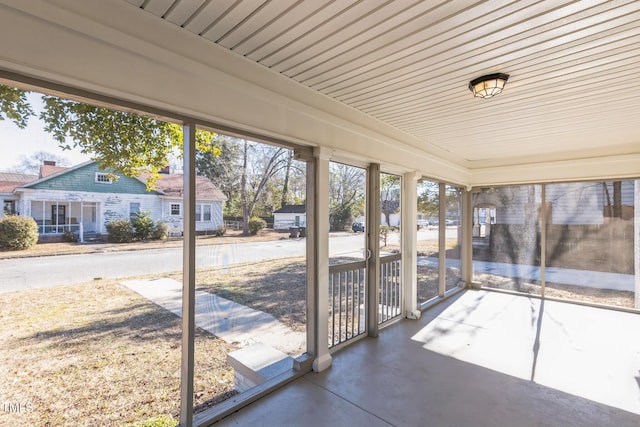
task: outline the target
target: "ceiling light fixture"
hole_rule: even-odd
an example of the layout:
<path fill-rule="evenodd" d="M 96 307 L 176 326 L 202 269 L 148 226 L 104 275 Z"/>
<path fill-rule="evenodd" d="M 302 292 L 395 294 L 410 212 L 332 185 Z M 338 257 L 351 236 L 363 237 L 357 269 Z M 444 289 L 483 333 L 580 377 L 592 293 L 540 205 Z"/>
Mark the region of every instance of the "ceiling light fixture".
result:
<path fill-rule="evenodd" d="M 492 74 L 483 76 L 470 81 L 469 88 L 471 90 L 475 97 L 490 98 L 501 93 L 509 77 L 509 75 L 501 73 Z"/>

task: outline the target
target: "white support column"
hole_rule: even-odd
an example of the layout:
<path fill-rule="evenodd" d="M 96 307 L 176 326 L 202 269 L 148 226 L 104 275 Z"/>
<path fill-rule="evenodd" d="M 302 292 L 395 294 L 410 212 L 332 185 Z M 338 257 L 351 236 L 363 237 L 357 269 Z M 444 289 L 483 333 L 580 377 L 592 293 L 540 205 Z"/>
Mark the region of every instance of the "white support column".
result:
<path fill-rule="evenodd" d="M 315 328 L 314 345 L 315 349 L 313 365 L 313 371 L 322 372 L 331 366 L 332 358 L 328 349 L 328 312 L 329 308 L 328 304 L 329 264 L 329 189 L 330 161 L 332 150 L 322 147 L 314 149 L 315 165 L 315 191 L 313 204 L 314 226 L 316 279 L 315 286 Z"/>
<path fill-rule="evenodd" d="M 439 187 L 439 249 L 438 268 L 438 277 L 439 281 L 438 286 L 438 296 L 443 297 L 445 296 L 446 284 L 446 184 L 440 182 Z"/>
<path fill-rule="evenodd" d="M 461 224 L 462 230 L 462 247 L 461 256 L 462 278 L 466 288 L 470 288 L 473 278 L 473 246 L 472 248 L 473 235 L 474 209 L 472 205 L 472 194 L 469 188 L 464 190 L 462 197 L 462 220 Z"/>
<path fill-rule="evenodd" d="M 635 308 L 640 310 L 640 180 L 635 180 L 634 185 L 634 260 L 635 288 Z"/>
<path fill-rule="evenodd" d="M 380 228 L 381 219 L 380 198 L 380 165 L 374 163 L 369 166 L 367 173 L 367 207 L 366 205 L 367 214 L 365 231 L 367 235 L 367 248 L 368 258 L 366 280 L 367 322 L 368 336 L 373 337 L 377 337 L 379 328 L 380 302 L 379 289 L 380 277 Z"/>
<path fill-rule="evenodd" d="M 195 268 L 196 256 L 195 251 L 196 247 L 195 222 L 195 192 L 196 188 L 195 181 L 195 138 L 196 126 L 194 122 L 183 125 L 183 136 L 184 154 L 183 167 L 184 171 L 183 186 L 183 280 L 182 303 L 182 338 L 180 412 L 180 427 L 193 427 L 194 356 L 195 316 Z"/>
<path fill-rule="evenodd" d="M 84 244 L 84 231 L 83 227 L 84 221 L 84 202 L 85 201 L 81 200 L 80 205 L 80 211 L 79 224 L 80 222 L 79 229 L 79 241 Z M 96 218 L 96 223 L 97 221 L 97 217 Z M 97 215 L 97 211 L 96 214 Z"/>
<path fill-rule="evenodd" d="M 404 301 L 404 316 L 411 319 L 417 319 L 421 317 L 421 312 L 418 308 L 417 293 L 417 183 L 420 176 L 415 172 L 404 173 L 402 181 L 401 208 L 402 258 L 402 282 Z"/>

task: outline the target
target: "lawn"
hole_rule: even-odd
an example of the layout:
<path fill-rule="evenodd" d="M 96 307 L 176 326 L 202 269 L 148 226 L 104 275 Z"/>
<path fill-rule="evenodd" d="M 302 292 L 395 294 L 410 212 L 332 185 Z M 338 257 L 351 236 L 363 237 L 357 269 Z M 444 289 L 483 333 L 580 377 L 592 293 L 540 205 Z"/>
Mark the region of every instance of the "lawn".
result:
<path fill-rule="evenodd" d="M 159 416 L 178 416 L 180 399 L 181 322 L 178 317 L 143 298 L 114 281 L 98 281 L 89 283 L 0 294 L 0 310 L 2 314 L 0 362 L 4 372 L 0 379 L 3 402 L 21 403 L 23 410 L 19 412 L 0 411 L 0 425 L 25 426 L 118 426 Z M 195 405 L 205 407 L 234 394 L 233 370 L 226 365 L 226 354 L 237 348 L 199 329 L 196 334 L 196 351 Z"/>

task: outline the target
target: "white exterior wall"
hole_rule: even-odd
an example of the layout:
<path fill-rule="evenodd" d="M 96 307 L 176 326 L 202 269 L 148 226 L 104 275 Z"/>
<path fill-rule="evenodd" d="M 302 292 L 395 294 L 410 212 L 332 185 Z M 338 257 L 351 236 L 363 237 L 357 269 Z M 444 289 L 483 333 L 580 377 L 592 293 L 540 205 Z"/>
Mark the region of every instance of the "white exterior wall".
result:
<path fill-rule="evenodd" d="M 130 219 L 130 203 L 140 203 L 140 212 L 148 212 L 153 221 L 161 219 L 161 202 L 158 196 L 154 195 L 111 193 L 94 193 L 74 191 L 46 190 L 24 190 L 18 204 L 21 214 L 27 216 L 42 215 L 41 211 L 34 207 L 34 212 L 32 213 L 32 203 L 36 206 L 43 202 L 58 202 L 62 205 L 66 205 L 71 202 L 97 203 L 97 217 L 98 233 L 106 233 L 106 224 L 116 219 Z M 68 212 L 67 216 L 80 217 L 80 213 Z M 43 213 L 47 215 L 48 211 Z"/>
<path fill-rule="evenodd" d="M 299 222 L 298 226 L 306 227 L 306 213 L 274 213 L 274 230 L 283 230 L 296 226 L 295 218 L 299 216 Z"/>
<path fill-rule="evenodd" d="M 546 188 L 546 200 L 552 204 L 552 224 L 590 224 L 595 225 L 604 223 L 604 205 L 605 207 L 603 184 L 600 182 L 592 183 L 576 183 L 548 185 Z"/>
<path fill-rule="evenodd" d="M 181 199 L 162 199 L 160 211 L 161 215 L 160 219 L 168 225 L 170 233 L 181 233 L 183 229 L 183 218 L 184 208 Z M 211 206 L 211 221 L 196 221 L 196 231 L 210 231 L 224 227 L 223 214 L 223 201 L 197 201 L 196 204 L 204 205 L 207 204 Z M 180 204 L 180 215 L 171 215 L 171 204 Z"/>
<path fill-rule="evenodd" d="M 386 217 L 383 212 L 381 215 L 381 225 L 387 225 L 391 227 L 398 227 L 400 224 L 401 214 L 399 213 L 393 213 L 389 215 L 389 220 L 390 224 L 386 224 Z"/>

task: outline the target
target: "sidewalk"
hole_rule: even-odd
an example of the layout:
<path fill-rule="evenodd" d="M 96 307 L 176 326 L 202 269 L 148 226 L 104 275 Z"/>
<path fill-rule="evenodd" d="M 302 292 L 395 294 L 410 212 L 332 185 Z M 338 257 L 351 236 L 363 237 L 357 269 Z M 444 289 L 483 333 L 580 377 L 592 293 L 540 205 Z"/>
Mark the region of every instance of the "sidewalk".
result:
<path fill-rule="evenodd" d="M 306 333 L 293 331 L 270 314 L 258 311 L 208 292 L 196 291 L 195 312 L 195 325 L 230 343 L 236 343 L 243 347 L 258 343 L 262 343 L 295 357 L 306 351 Z M 149 280 L 133 280 L 120 282 L 125 286 L 158 305 L 181 317 L 182 313 L 182 284 L 172 279 L 161 278 Z"/>
<path fill-rule="evenodd" d="M 552 267 L 545 267 L 545 278 L 546 282 L 601 289 L 635 292 L 635 276 L 622 274 Z M 489 274 L 506 277 L 516 277 L 528 280 L 540 280 L 541 268 L 537 266 L 481 261 L 473 261 L 473 267 L 474 273 Z M 418 257 L 417 265 L 438 268 L 438 258 L 432 257 Z M 460 260 L 446 259 L 447 268 L 460 268 Z"/>

